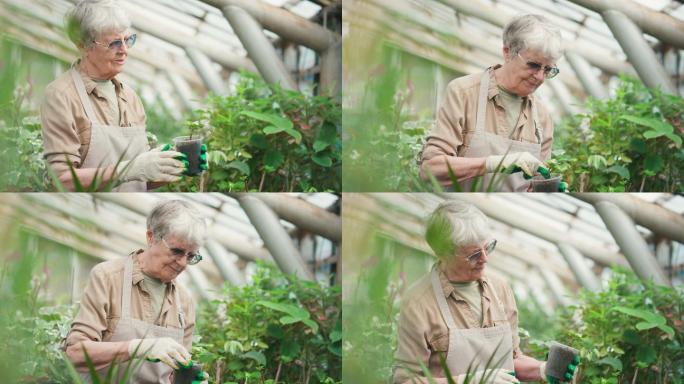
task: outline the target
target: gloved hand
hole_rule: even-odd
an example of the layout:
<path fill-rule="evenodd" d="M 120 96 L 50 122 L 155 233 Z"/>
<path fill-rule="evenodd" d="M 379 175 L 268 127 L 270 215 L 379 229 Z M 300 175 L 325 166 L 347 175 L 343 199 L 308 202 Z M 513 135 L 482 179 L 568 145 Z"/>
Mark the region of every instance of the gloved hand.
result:
<path fill-rule="evenodd" d="M 118 169 L 122 171 L 121 178 L 122 181 L 167 182 L 174 182 L 180 180 L 180 176 L 187 168 L 182 161 L 174 159 L 179 157 L 185 158 L 184 154 L 174 151 L 162 151 L 162 147 L 158 147 L 150 151 L 144 152 L 131 160 L 120 162 Z"/>
<path fill-rule="evenodd" d="M 208 170 L 207 153 L 207 145 L 202 143 L 201 148 L 199 162 L 199 168 L 204 171 Z"/>
<path fill-rule="evenodd" d="M 516 384 L 520 383 L 510 372 L 509 370 L 503 369 L 489 369 L 484 371 L 478 371 L 469 375 L 464 374 L 454 377 L 456 384 L 461 384 L 465 383 L 466 378 L 470 377 L 469 383 L 480 383 L 484 379 L 487 384 L 509 384 L 513 383 Z"/>
<path fill-rule="evenodd" d="M 486 157 L 485 165 L 487 173 L 492 173 L 499 168 L 499 172 L 504 172 L 513 168 L 513 167 L 517 167 L 529 176 L 533 176 L 534 174 L 543 163 L 528 152 L 519 152 L 517 153 L 509 153 L 505 155 L 494 155 Z"/>
<path fill-rule="evenodd" d="M 143 357 L 150 361 L 160 361 L 166 364 L 175 370 L 179 369 L 179 364 L 185 366 L 189 365 L 191 357 L 190 353 L 180 344 L 167 336 L 162 338 L 134 339 L 129 342 L 128 351 L 130 356 Z"/>
<path fill-rule="evenodd" d="M 555 378 L 546 375 L 546 362 L 542 362 L 540 366 L 540 377 L 545 381 L 551 384 L 558 384 L 562 382 L 570 382 L 573 378 L 575 372 L 580 362 L 580 357 L 576 355 L 572 362 L 567 366 L 565 375 L 565 379 L 561 381 Z"/>
<path fill-rule="evenodd" d="M 207 372 L 202 371 L 200 372 L 199 372 L 195 378 L 196 379 L 192 381 L 191 384 L 208 384 L 208 380 L 209 376 Z"/>

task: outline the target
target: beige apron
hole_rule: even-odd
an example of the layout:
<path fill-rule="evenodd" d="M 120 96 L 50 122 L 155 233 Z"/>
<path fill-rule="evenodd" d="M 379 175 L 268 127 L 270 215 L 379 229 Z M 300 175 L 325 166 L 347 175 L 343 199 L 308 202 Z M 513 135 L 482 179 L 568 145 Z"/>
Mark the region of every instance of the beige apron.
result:
<path fill-rule="evenodd" d="M 512 128 L 508 138 L 485 131 L 485 120 L 491 68 L 483 73 L 480 84 L 475 129 L 470 136 L 469 140 L 463 140 L 469 143 L 464 152 L 461 156 L 473 158 L 516 153 L 521 152 L 528 152 L 537 158 L 541 156 L 542 131 L 539 121 L 537 109 L 533 101 L 532 106 L 533 122 L 538 143 L 529 143 L 510 139 L 516 127 Z M 530 181 L 524 179 L 522 171 L 505 176 L 502 174 L 488 173 L 482 176 L 477 189 L 485 192 L 490 182 L 494 178 L 494 191 L 505 192 L 524 192 L 530 187 Z M 470 179 L 459 182 L 462 192 L 470 192 L 474 180 Z"/>
<path fill-rule="evenodd" d="M 431 273 L 432 287 L 442 316 L 445 321 L 449 331 L 449 346 L 447 350 L 446 363 L 452 376 L 468 373 L 469 365 L 472 372 L 482 370 L 496 350 L 496 355 L 492 360 L 492 365 L 503 361 L 503 366 L 491 366 L 487 369 L 503 368 L 514 372 L 512 348 L 512 332 L 508 323 L 492 327 L 484 328 L 458 329 L 455 324 L 439 279 L 438 268 L 433 268 Z M 494 289 L 492 289 L 494 300 L 498 305 L 502 318 L 507 318 L 503 304 L 499 299 Z"/>
<path fill-rule="evenodd" d="M 86 156 L 82 161 L 81 168 L 101 168 L 116 165 L 121 155 L 125 153 L 123 160 L 130 160 L 149 149 L 144 126 L 133 126 L 123 127 L 115 125 L 105 125 L 98 122 L 92 103 L 88 96 L 81 76 L 77 70 L 72 67 L 71 75 L 87 117 L 91 125 L 90 144 Z M 147 183 L 140 181 L 132 181 L 123 183 L 112 189 L 112 191 L 123 192 L 142 192 L 147 190 Z"/>
<path fill-rule="evenodd" d="M 128 341 L 134 339 L 170 337 L 182 345 L 184 336 L 185 320 L 177 288 L 175 292 L 176 302 L 181 328 L 168 328 L 148 323 L 141 320 L 131 318 L 130 311 L 132 284 L 133 256 L 129 256 L 125 264 L 122 294 L 122 311 L 121 318 L 109 341 L 113 342 L 120 341 Z M 161 362 L 154 363 L 145 361 L 139 365 L 139 369 L 129 376 L 127 383 L 136 384 L 171 384 L 170 376 L 173 371 L 169 366 Z M 127 365 L 130 361 L 133 368 L 140 361 L 136 359 L 119 364 L 119 378 L 116 382 L 120 382 Z M 106 377 L 107 367 L 97 372 L 102 377 Z M 88 375 L 81 375 L 89 383 L 91 382 Z"/>

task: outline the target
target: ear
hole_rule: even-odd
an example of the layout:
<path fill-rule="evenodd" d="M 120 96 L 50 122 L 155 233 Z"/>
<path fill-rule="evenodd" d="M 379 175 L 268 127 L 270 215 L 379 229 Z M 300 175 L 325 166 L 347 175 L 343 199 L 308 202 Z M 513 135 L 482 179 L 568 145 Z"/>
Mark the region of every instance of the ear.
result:
<path fill-rule="evenodd" d="M 151 230 L 147 230 L 146 233 L 147 244 L 149 248 L 152 244 L 153 244 L 154 240 L 153 232 Z"/>
<path fill-rule="evenodd" d="M 505 62 L 509 62 L 511 60 L 510 53 L 510 49 L 511 48 L 503 46 L 502 51 Z"/>

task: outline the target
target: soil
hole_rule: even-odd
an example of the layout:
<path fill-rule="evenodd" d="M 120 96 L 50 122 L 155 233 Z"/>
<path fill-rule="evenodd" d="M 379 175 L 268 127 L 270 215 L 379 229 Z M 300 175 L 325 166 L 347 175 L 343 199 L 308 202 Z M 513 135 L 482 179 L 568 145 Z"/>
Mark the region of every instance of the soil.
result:
<path fill-rule="evenodd" d="M 188 175 L 193 176 L 199 175 L 202 171 L 199 167 L 199 158 L 201 150 L 201 144 L 202 140 L 200 138 L 196 139 L 190 139 L 186 137 L 181 137 L 174 139 L 174 141 L 177 151 L 182 153 L 186 155 L 188 159 L 189 163 L 188 171 Z"/>

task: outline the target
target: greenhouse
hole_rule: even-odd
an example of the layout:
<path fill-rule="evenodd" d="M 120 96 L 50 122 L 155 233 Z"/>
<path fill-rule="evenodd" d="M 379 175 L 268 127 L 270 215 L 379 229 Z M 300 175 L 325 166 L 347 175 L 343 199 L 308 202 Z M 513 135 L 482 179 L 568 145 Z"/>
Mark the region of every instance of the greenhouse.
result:
<path fill-rule="evenodd" d="M 344 96 L 345 140 L 344 145 L 345 189 L 356 191 L 438 191 L 445 183 L 435 171 L 439 187 L 420 175 L 418 161 L 430 158 L 425 155 L 431 144 L 449 156 L 441 141 L 459 143 L 458 105 L 471 103 L 463 94 L 453 93 L 450 84 L 498 63 L 505 67 L 502 38 L 507 26 L 522 15 L 537 15 L 559 35 L 563 55 L 552 59 L 554 71 L 533 94 L 554 126 L 552 143 L 542 141 L 542 159 L 548 169 L 567 183 L 569 191 L 582 192 L 682 192 L 684 162 L 683 93 L 684 6 L 680 0 L 634 0 L 612 1 L 586 0 L 417 0 L 408 1 L 344 0 Z M 473 130 L 467 120 L 475 120 L 473 107 L 465 116 L 464 130 Z M 527 36 L 533 44 L 536 38 L 531 34 Z M 548 37 L 543 49 L 549 49 Z"/>
<path fill-rule="evenodd" d="M 129 178 L 147 180 L 147 188 L 165 192 L 227 191 L 311 192 L 340 190 L 341 72 L 341 1 L 232 0 L 144 1 L 115 0 L 107 1 L 45 0 L 38 1 L 2 0 L 0 4 L 0 54 L 2 162 L 0 191 L 83 191 L 124 190 Z M 146 136 L 123 141 L 122 149 L 108 158 L 98 146 L 91 149 L 86 125 L 82 123 L 81 101 L 75 96 L 71 114 L 53 93 L 68 92 L 71 80 L 65 83 L 58 80 L 73 67 L 83 72 L 88 64 L 88 78 L 83 77 L 97 116 L 88 119 L 110 126 L 135 127 L 142 125 Z M 179 150 L 176 142 L 186 137 L 202 139 L 201 171 L 192 157 L 182 179 L 134 175 L 135 169 L 124 169 L 125 161 L 148 149 Z M 114 85 L 130 86 L 132 93 L 121 96 L 120 122 L 107 114 L 107 104 L 97 104 L 107 88 L 100 83 L 93 96 L 88 80 L 102 81 L 113 74 L 94 74 L 106 66 L 97 62 L 116 52 Z M 87 36 L 91 23 L 100 23 L 99 29 L 122 29 L 123 37 L 106 46 L 100 36 Z M 100 170 L 94 182 L 82 172 L 89 168 Z M 105 164 L 117 168 L 111 178 L 104 168 Z M 70 176 L 69 167 L 76 169 L 76 181 Z M 86 14 L 93 19 L 77 19 Z"/>
<path fill-rule="evenodd" d="M 99 274 L 106 265 L 126 259 L 125 255 L 140 248 L 139 261 L 158 246 L 164 252 L 175 249 L 173 229 L 158 241 L 145 231 L 157 231 L 155 213 L 162 207 L 175 204 L 189 207 L 205 225 L 204 237 L 193 262 L 187 263 L 174 281 L 186 289 L 196 306 L 195 312 L 184 310 L 186 319 L 195 323 L 191 344 L 192 364 L 202 369 L 210 383 L 329 383 L 341 381 L 341 296 L 339 272 L 341 229 L 339 196 L 331 194 L 237 194 L 204 194 L 6 194 L 1 196 L 3 251 L 0 279 L 2 352 L 0 383 L 71 383 L 92 382 L 87 371 L 73 369 L 79 365 L 64 347 L 87 319 L 83 313 L 108 279 Z M 108 316 L 117 316 L 117 300 L 100 296 L 108 308 Z M 101 375 L 102 383 L 141 382 L 138 375 L 136 381 Z M 182 383 L 183 371 L 180 367 L 175 373 L 175 383 Z M 121 374 L 132 359 L 116 367 Z M 163 365 L 163 361 L 149 364 L 154 370 Z M 95 353 L 91 360 L 100 370 Z"/>
<path fill-rule="evenodd" d="M 424 305 L 410 299 L 421 292 L 423 278 L 440 259 L 430 238 L 430 214 L 444 204 L 464 205 L 482 212 L 488 221 L 484 230 L 488 240 L 495 239 L 495 246 L 487 250 L 485 277 L 506 281 L 517 303 L 517 329 L 521 353 L 545 361 L 553 341 L 575 348 L 581 358 L 572 383 L 680 383 L 684 374 L 684 223 L 684 199 L 680 196 L 665 194 L 542 194 L 528 196 L 519 194 L 380 194 L 346 194 L 343 203 L 344 260 L 346 264 L 343 283 L 343 382 L 382 383 L 394 376 L 394 383 L 408 382 L 461 383 L 458 379 L 446 381 L 428 367 L 427 355 L 416 352 L 415 358 L 424 360 L 415 367 L 409 380 L 398 379 L 396 370 L 400 369 L 407 328 L 417 327 L 418 332 L 431 332 L 442 320 L 425 329 L 415 322 L 407 327 L 402 317 L 415 316 L 433 300 L 422 295 Z M 538 382 L 524 379 L 517 363 L 516 372 L 521 382 Z"/>

